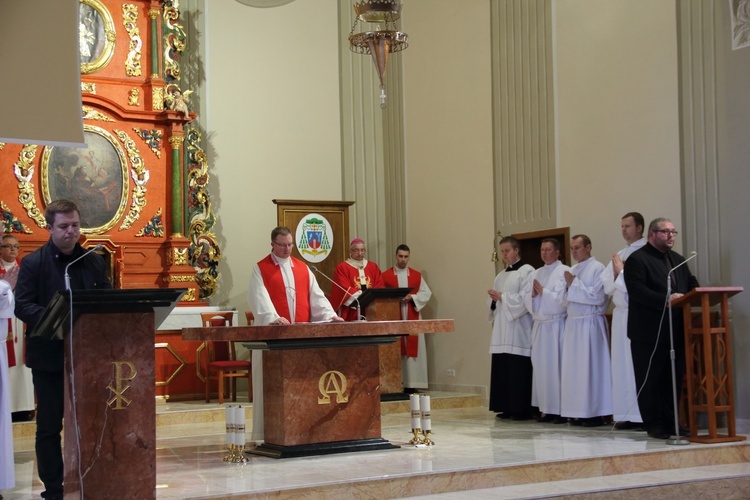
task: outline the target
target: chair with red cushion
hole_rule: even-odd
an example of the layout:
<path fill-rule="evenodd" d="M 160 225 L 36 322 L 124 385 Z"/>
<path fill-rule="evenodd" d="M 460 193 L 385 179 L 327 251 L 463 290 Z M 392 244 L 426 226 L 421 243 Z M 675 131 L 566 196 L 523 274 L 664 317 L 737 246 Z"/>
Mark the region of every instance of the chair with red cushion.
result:
<path fill-rule="evenodd" d="M 252 402 L 251 361 L 237 360 L 234 341 L 205 341 L 207 356 L 205 390 L 206 403 L 210 402 L 210 380 L 217 380 L 218 386 L 219 403 L 223 405 L 224 399 L 225 383 L 230 381 L 231 387 L 232 401 L 237 401 L 236 378 L 247 378 L 248 384 L 248 399 Z M 234 311 L 223 312 L 201 313 L 202 322 L 204 327 L 216 327 L 233 326 Z"/>

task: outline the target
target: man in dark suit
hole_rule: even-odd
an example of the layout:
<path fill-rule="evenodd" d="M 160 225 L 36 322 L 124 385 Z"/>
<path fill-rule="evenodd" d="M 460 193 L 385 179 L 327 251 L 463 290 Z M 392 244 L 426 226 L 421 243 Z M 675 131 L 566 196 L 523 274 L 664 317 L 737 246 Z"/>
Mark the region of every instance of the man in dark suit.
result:
<path fill-rule="evenodd" d="M 670 429 L 675 429 L 670 354 L 669 321 L 668 313 L 672 314 L 674 338 L 677 394 L 680 394 L 681 384 L 685 371 L 684 334 L 682 313 L 681 309 L 670 310 L 670 303 L 699 285 L 686 264 L 673 269 L 685 261 L 684 257 L 672 250 L 677 232 L 669 218 L 656 218 L 649 224 L 648 243 L 632 254 L 625 263 L 624 277 L 629 296 L 628 335 L 630 339 L 637 389 L 639 389 L 638 402 L 644 426 L 650 437 L 661 439 L 670 438 Z M 672 268 L 671 295 L 667 298 L 667 286 L 668 276 Z"/>

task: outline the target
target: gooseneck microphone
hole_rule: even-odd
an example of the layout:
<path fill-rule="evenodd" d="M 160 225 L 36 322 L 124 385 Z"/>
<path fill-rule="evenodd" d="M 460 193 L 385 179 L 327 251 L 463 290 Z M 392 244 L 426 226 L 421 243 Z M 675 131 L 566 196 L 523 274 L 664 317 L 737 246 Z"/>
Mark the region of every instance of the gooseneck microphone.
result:
<path fill-rule="evenodd" d="M 101 244 L 97 244 L 96 246 L 91 248 L 82 255 L 69 263 L 65 266 L 64 274 L 65 290 L 70 290 L 70 277 L 68 273 L 68 269 L 74 264 L 84 258 L 91 253 L 95 251 L 101 250 L 104 246 Z"/>
<path fill-rule="evenodd" d="M 357 305 L 357 321 L 364 321 L 365 319 L 361 314 L 361 307 L 358 298 L 353 295 L 347 290 L 333 280 L 315 266 L 308 266 L 310 270 L 321 275 L 337 287 L 343 291 L 347 295 L 353 298 Z"/>
<path fill-rule="evenodd" d="M 672 387 L 675 433 L 674 437 L 667 440 L 667 444 L 678 445 L 686 445 L 690 442 L 680 438 L 679 429 L 678 404 L 676 382 L 676 371 L 675 360 L 676 354 L 674 346 L 674 337 L 672 311 L 670 310 L 668 314 L 669 318 L 670 348 L 670 354 L 672 381 Z M 671 309 L 672 280 L 672 273 L 678 268 L 684 265 L 697 256 L 697 252 L 691 251 L 688 258 L 670 270 L 667 277 L 667 293 L 665 307 L 668 304 Z"/>

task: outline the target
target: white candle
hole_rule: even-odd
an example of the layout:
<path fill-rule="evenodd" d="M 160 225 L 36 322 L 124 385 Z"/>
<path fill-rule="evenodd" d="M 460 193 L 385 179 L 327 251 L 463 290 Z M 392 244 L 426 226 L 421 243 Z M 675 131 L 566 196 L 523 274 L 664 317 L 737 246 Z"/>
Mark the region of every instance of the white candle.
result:
<path fill-rule="evenodd" d="M 421 415 L 420 408 L 420 400 L 418 394 L 410 394 L 411 423 L 412 429 L 420 428 L 420 419 Z"/>
<path fill-rule="evenodd" d="M 420 395 L 421 419 L 421 429 L 424 431 L 431 431 L 431 417 L 430 400 L 430 396 L 426 395 Z"/>
<path fill-rule="evenodd" d="M 239 405 L 235 410 L 234 416 L 235 428 L 235 437 L 234 444 L 238 446 L 244 446 L 245 442 L 245 408 Z"/>
<path fill-rule="evenodd" d="M 225 411 L 226 427 L 226 445 L 234 444 L 234 432 L 233 409 L 231 406 L 227 406 Z"/>

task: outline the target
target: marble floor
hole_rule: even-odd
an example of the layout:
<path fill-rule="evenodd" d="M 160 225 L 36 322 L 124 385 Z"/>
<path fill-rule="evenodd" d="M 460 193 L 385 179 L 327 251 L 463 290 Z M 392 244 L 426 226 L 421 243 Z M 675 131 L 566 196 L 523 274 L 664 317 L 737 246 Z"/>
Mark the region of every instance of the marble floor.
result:
<path fill-rule="evenodd" d="M 611 430 L 607 427 L 587 428 L 522 421 L 498 420 L 482 406 L 455 408 L 433 396 L 432 418 L 434 446 L 419 448 L 409 445 L 410 416 L 404 402 L 383 404 L 382 435 L 401 449 L 278 460 L 249 455 L 247 464 L 228 464 L 221 459 L 226 455 L 222 408 L 184 403 L 161 409 L 157 424 L 157 499 L 264 498 L 388 498 L 428 496 L 445 499 L 534 498 L 570 497 L 583 498 L 695 498 L 700 490 L 705 498 L 750 498 L 750 445 L 748 441 L 710 445 L 698 444 L 676 446 L 648 438 L 644 432 Z M 15 459 L 16 488 L 1 492 L 5 499 L 38 498 L 43 488 L 36 475 L 32 437 L 17 436 Z"/>

